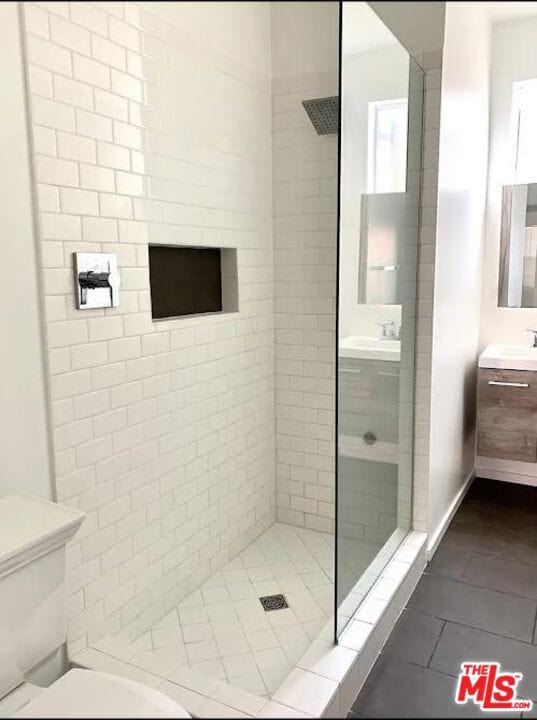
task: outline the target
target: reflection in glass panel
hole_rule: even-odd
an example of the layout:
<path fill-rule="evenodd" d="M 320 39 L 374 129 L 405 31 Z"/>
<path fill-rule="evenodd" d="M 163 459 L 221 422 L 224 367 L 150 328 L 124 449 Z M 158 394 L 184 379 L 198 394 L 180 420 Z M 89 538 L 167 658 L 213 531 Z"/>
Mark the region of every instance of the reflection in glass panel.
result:
<path fill-rule="evenodd" d="M 340 633 L 410 528 L 413 439 L 415 317 L 421 159 L 423 72 L 366 3 L 343 2 L 342 51 L 338 337 L 337 594 L 336 632 Z"/>
<path fill-rule="evenodd" d="M 525 308 L 537 308 L 537 184 L 520 184 L 516 185 L 504 186 L 502 190 L 502 211 L 498 306 Z"/>
<path fill-rule="evenodd" d="M 368 156 L 367 160 L 368 176 L 368 193 L 379 193 L 404 192 L 406 183 L 407 120 L 408 106 L 406 97 L 395 100 L 388 100 L 374 101 L 368 103 Z"/>

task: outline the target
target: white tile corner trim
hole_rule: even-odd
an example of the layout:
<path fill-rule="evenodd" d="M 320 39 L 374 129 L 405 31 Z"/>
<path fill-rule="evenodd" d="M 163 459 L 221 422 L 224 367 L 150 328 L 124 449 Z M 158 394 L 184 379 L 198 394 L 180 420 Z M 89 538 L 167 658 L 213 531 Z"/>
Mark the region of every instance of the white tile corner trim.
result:
<path fill-rule="evenodd" d="M 73 661 L 84 667 L 115 673 L 141 681 L 166 693 L 179 702 L 190 712 L 201 718 L 208 717 L 345 717 L 364 682 L 413 590 L 425 566 L 426 558 L 426 536 L 414 531 L 409 533 L 363 602 L 374 601 L 378 613 L 367 622 L 355 615 L 342 634 L 338 645 L 332 644 L 330 636 L 332 620 L 297 662 L 277 689 L 267 698 L 186 668 L 164 673 L 157 667 L 144 669 L 136 665 L 133 659 L 119 659 L 104 651 L 85 648 Z"/>

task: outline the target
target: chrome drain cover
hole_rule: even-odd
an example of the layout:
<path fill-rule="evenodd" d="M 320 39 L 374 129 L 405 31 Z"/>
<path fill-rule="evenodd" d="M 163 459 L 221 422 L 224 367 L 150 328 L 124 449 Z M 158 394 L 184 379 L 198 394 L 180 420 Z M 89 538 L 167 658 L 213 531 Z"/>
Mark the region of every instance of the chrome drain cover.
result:
<path fill-rule="evenodd" d="M 285 597 L 283 594 L 277 594 L 261 597 L 259 599 L 265 611 L 270 611 L 282 609 L 289 607 Z"/>

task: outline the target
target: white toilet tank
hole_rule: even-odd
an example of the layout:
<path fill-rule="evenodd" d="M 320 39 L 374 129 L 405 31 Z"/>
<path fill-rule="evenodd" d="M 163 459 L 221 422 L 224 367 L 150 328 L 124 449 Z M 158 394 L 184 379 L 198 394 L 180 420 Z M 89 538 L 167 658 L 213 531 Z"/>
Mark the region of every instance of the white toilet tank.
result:
<path fill-rule="evenodd" d="M 0 498 L 0 699 L 20 684 L 27 673 L 61 646 L 66 640 L 65 544 L 77 531 L 84 517 L 82 513 L 35 497 L 14 495 Z"/>

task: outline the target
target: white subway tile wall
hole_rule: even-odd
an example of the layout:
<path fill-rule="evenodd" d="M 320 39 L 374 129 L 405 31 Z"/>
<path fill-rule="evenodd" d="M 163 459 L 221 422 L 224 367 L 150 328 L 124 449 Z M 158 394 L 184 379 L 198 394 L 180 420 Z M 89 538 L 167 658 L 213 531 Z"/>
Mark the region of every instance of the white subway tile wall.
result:
<path fill-rule="evenodd" d="M 266 529 L 276 519 L 320 531 L 334 530 L 334 384 L 337 138 L 317 136 L 301 105 L 303 99 L 338 94 L 336 73 L 318 73 L 270 82 L 270 7 L 264 3 L 28 3 L 24 3 L 26 50 L 43 279 L 58 499 L 88 513 L 82 529 L 69 549 L 69 647 L 73 653 L 127 625 L 143 632 Z M 240 312 L 226 315 L 151 322 L 147 245 L 151 242 L 238 248 Z M 427 71 L 416 399 L 416 460 L 413 508 L 415 528 L 426 531 L 432 304 L 441 53 L 432 51 L 421 58 Z M 71 254 L 77 251 L 117 252 L 122 279 L 119 308 L 81 312 L 75 309 Z"/>
<path fill-rule="evenodd" d="M 68 552 L 68 641 L 72 653 L 127 624 L 142 630 L 156 621 L 274 522 L 275 459 L 271 107 L 269 6 L 263 3 L 26 3 L 24 9 L 32 133 L 45 297 L 46 324 L 58 500 L 86 512 L 86 520 Z M 238 313 L 155 322 L 151 321 L 147 246 L 149 242 L 238 248 L 240 309 Z M 71 254 L 77 251 L 117 252 L 122 280 L 119 308 L 81 312 L 75 309 Z"/>
<path fill-rule="evenodd" d="M 302 105 L 302 100 L 338 95 L 337 65 L 334 70 L 301 75 L 295 75 L 290 67 L 288 77 L 273 79 L 273 134 L 275 294 L 276 410 L 276 460 L 277 516 L 280 521 L 326 532 L 334 531 L 335 487 L 334 464 L 335 394 L 337 195 L 338 151 L 336 134 L 318 136 Z M 332 32 L 334 58 L 338 54 L 337 9 L 334 5 L 333 25 L 327 27 L 327 33 Z"/>
<path fill-rule="evenodd" d="M 424 121 L 422 164 L 423 169 L 421 201 L 420 254 L 419 258 L 416 369 L 414 440 L 413 504 L 412 511 L 414 529 L 420 532 L 428 532 L 428 489 L 430 481 L 429 450 L 430 433 L 431 375 L 434 277 L 438 173 L 438 158 L 441 94 L 442 49 L 425 52 L 417 58 L 425 72 Z"/>

